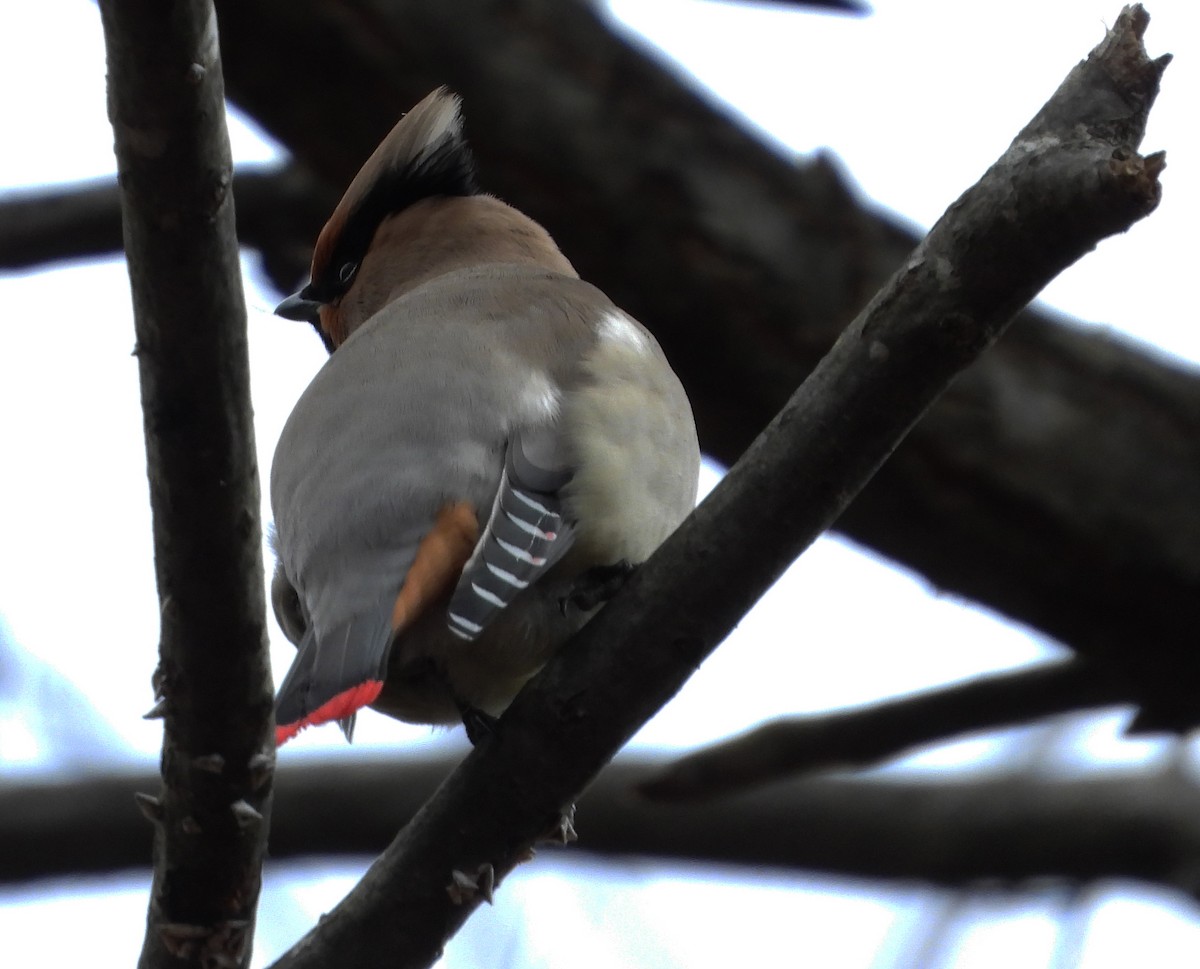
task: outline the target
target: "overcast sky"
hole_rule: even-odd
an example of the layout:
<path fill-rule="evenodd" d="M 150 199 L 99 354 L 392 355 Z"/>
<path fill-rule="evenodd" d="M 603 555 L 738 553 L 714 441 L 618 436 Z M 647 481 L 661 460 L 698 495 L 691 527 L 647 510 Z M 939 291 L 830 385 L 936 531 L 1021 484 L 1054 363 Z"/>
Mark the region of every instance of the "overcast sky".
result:
<path fill-rule="evenodd" d="M 0 447 L 7 469 L 0 512 L 0 618 L 14 642 L 83 689 L 111 728 L 113 741 L 88 759 L 153 761 L 161 728 L 139 717 L 150 705 L 157 622 L 133 334 L 124 264 L 115 258 L 65 270 L 0 276 L 6 313 L 4 354 L 0 355 Z M 788 153 L 830 147 L 865 194 L 920 226 L 927 226 L 989 165 L 1117 15 L 1120 3 L 1083 0 L 980 2 L 881 0 L 872 18 L 847 19 L 693 0 L 619 0 L 613 8 Z M 1053 643 L 957 602 L 839 540 L 822 540 L 635 742 L 644 746 L 687 747 L 730 734 L 774 714 L 833 709 L 1055 654 Z M 1179 356 L 1182 365 L 1200 364 L 1200 330 L 1192 294 L 1200 170 L 1195 119 L 1199 14 L 1189 0 L 1150 3 L 1149 50 L 1176 53 L 1143 148 L 1169 150 L 1162 209 L 1123 237 L 1107 241 L 1048 288 L 1045 300 L 1068 314 Z M 44 0 L 8 13 L 0 54 L 7 141 L 0 162 L 0 184 L 15 187 L 96 177 L 115 171 L 104 104 L 103 46 L 96 9 L 88 0 Z M 901 936 L 923 899 L 819 883 L 799 903 L 794 881 L 765 879 L 738 896 L 761 914 L 777 903 L 814 926 L 805 943 L 829 965 L 864 966 L 882 940 Z M 257 434 L 264 473 L 287 411 L 325 356 L 311 330 L 269 314 L 280 295 L 262 287 L 252 256 L 246 260 Z M 656 945 L 666 964 L 698 965 L 692 949 L 721 953 L 720 920 L 692 917 L 710 904 L 728 910 L 728 897 L 690 879 L 625 872 L 640 894 L 603 896 L 640 899 L 622 918 L 654 926 L 658 941 L 617 953 L 597 948 L 597 965 L 651 965 Z M 1200 934 L 1178 904 L 1146 895 L 1101 898 L 1083 969 L 1134 964 L 1128 927 L 1164 946 L 1163 966 L 1179 944 L 1200 952 Z M 0 891 L 0 934 L 19 949 L 79 906 L 105 915 L 101 932 L 116 966 L 138 949 L 145 891 L 135 884 L 113 894 L 47 904 Z M 956 955 L 957 966 L 1045 965 L 1055 944 L 1055 903 L 1035 900 L 984 919 Z M 349 886 L 349 872 L 279 895 L 262 934 L 259 961 L 287 942 Z M 1089 732 L 1062 734 L 1052 754 L 1060 761 L 1156 762 L 1158 746 L 1118 742 L 1119 714 Z M 407 727 L 367 713 L 360 723 L 355 752 L 460 744 L 459 733 Z M 10 769 L 37 767 L 55 756 L 29 718 L 0 705 L 0 757 Z M 504 887 L 541 915 L 572 891 L 580 896 L 574 917 L 597 903 L 554 871 Z M 983 758 L 1021 757 L 1029 736 L 1021 744 L 965 743 L 915 760 L 926 769 Z M 231 130 L 238 163 L 278 159 L 278 151 L 236 116 Z M 286 749 L 285 758 L 343 746 L 339 732 L 310 730 Z M 687 896 L 686 932 L 647 914 Z M 292 650 L 273 629 L 274 668 L 285 670 Z M 568 964 L 551 941 L 539 942 L 548 965 Z M 500 909 L 478 933 L 497 929 L 511 909 Z M 80 936 L 81 955 L 95 950 L 94 937 Z M 779 941 L 763 929 L 764 956 Z M 786 930 L 788 915 L 761 917 Z M 849 924 L 860 949 L 845 943 Z"/>

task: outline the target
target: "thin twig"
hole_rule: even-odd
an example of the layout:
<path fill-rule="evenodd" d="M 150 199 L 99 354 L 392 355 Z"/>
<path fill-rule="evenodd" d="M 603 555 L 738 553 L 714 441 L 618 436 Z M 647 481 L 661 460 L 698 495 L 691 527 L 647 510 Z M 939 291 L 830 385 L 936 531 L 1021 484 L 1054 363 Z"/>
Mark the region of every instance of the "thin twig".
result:
<path fill-rule="evenodd" d="M 1054 714 L 1130 701 L 1124 685 L 1099 675 L 1093 665 L 1077 660 L 1036 666 L 1009 673 L 985 676 L 951 686 L 828 714 L 775 720 L 740 736 L 683 757 L 640 788 L 642 793 L 659 800 L 699 800 L 820 769 L 870 766 L 928 743 L 955 738 L 966 733 L 1007 726 Z"/>

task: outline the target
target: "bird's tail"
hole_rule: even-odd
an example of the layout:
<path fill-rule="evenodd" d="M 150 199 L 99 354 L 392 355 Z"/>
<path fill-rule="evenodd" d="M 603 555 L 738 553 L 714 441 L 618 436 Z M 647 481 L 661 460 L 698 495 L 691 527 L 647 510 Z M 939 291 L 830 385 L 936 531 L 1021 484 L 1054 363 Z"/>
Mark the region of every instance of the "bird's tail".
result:
<path fill-rule="evenodd" d="M 276 744 L 281 745 L 307 727 L 337 721 L 349 740 L 352 733 L 356 711 L 374 701 L 382 690 L 391 638 L 388 610 L 380 609 L 357 615 L 330 631 L 319 640 L 311 626 L 301 639 L 296 657 L 279 689 L 276 699 Z"/>

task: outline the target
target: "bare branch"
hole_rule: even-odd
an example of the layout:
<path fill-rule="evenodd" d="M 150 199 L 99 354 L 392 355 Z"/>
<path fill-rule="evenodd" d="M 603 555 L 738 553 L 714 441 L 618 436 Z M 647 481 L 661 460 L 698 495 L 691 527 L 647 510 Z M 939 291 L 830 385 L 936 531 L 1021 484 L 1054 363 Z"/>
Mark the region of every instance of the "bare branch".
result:
<path fill-rule="evenodd" d="M 215 16 L 209 0 L 102 0 L 100 5 L 107 48 L 110 114 L 116 142 L 126 250 L 133 295 L 162 629 L 155 691 L 166 700 L 162 795 L 141 802 L 155 823 L 155 874 L 140 967 L 248 965 L 267 829 L 274 755 L 261 552 L 260 501 L 250 403 L 246 327 L 230 186 L 232 176 Z"/>
<path fill-rule="evenodd" d="M 638 789 L 647 796 L 664 801 L 701 800 L 820 769 L 869 767 L 923 745 L 969 733 L 1013 725 L 1058 713 L 1130 702 L 1126 686 L 1099 675 L 1093 665 L 1077 659 L 988 676 L 871 705 L 819 715 L 779 719 L 678 760 Z"/>
<path fill-rule="evenodd" d="M 859 0 L 745 0 L 747 5 L 761 4 L 768 7 L 773 6 L 802 8 L 811 8 L 855 15 L 864 15 L 870 12 L 869 6 Z"/>
<path fill-rule="evenodd" d="M 1071 779 L 1008 776 L 939 780 L 825 778 L 789 783 L 704 804 L 653 804 L 631 794 L 663 769 L 661 761 L 623 757 L 601 773 L 578 803 L 579 848 L 593 853 L 683 859 L 700 862 L 782 867 L 869 878 L 901 878 L 949 885 L 1050 876 L 1077 883 L 1100 878 L 1134 878 L 1196 892 L 1200 857 L 1200 796 L 1194 782 L 1179 773 L 1116 772 Z M 275 860 L 323 854 L 376 854 L 456 766 L 453 758 L 395 760 L 391 757 L 312 763 L 283 768 L 278 772 L 271 852 Z M 119 775 L 0 787 L 0 881 L 145 866 L 144 822 L 133 806 L 132 794 L 153 782 L 150 777 Z"/>
<path fill-rule="evenodd" d="M 103 179 L 66 187 L 8 192 L 0 196 L 0 265 L 7 269 L 21 269 L 59 261 L 106 255 L 120 251 L 123 247 L 119 193 L 115 180 Z"/>
<path fill-rule="evenodd" d="M 672 696 L 786 566 L 836 518 L 943 387 L 996 339 L 1014 313 L 1048 280 L 1111 233 L 1123 230 L 1157 206 L 1162 156 L 1137 156 L 1136 145 L 1166 61 L 1150 62 L 1138 42 L 1147 19 L 1136 6 L 1123 13 L 1113 31 L 978 183 L 957 201 L 715 490 L 622 590 L 513 702 L 493 736 L 484 740 L 411 821 L 345 900 L 277 964 L 293 969 L 339 964 L 358 966 L 429 966 L 478 902 L 455 890 L 454 874 L 491 870 L 500 880 L 638 727 Z M 1107 123 L 1084 127 L 1100 104 Z"/>
<path fill-rule="evenodd" d="M 647 765 L 625 772 L 620 761 L 598 779 L 579 804 L 580 846 L 593 851 L 658 855 L 762 865 L 781 865 L 865 878 L 894 878 L 960 886 L 987 879 L 1015 886 L 1025 879 L 1047 876 L 1078 883 L 1100 878 L 1132 878 L 1172 886 L 1194 895 L 1200 887 L 1196 872 L 1200 853 L 1200 794 L 1193 780 L 1170 770 L 1158 774 L 1114 772 L 1084 779 L 1054 780 L 1035 776 L 1005 775 L 960 781 L 844 778 L 820 778 L 796 781 L 702 804 L 645 804 L 621 794 L 648 779 Z"/>
<path fill-rule="evenodd" d="M 116 181 L 104 179 L 80 184 L 0 195 L 0 268 L 23 268 L 58 261 L 106 255 L 122 249 L 120 198 Z M 262 252 L 270 278 L 281 291 L 290 291 L 307 272 L 311 253 L 311 242 L 336 200 L 336 195 L 296 165 L 273 171 L 238 171 L 233 180 L 239 242 Z"/>

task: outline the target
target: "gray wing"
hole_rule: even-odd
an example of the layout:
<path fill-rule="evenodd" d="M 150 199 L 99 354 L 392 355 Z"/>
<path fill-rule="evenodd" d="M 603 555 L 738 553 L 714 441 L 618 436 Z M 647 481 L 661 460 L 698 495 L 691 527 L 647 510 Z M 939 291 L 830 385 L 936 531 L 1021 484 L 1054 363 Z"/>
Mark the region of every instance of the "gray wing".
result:
<path fill-rule="evenodd" d="M 489 518 L 471 558 L 467 562 L 448 607 L 447 626 L 456 636 L 469 641 L 475 639 L 500 612 L 568 552 L 574 539 L 574 523 L 564 517 L 562 490 L 570 481 L 574 470 L 566 463 L 555 428 L 541 428 L 516 434 L 507 446 L 504 470 Z"/>

